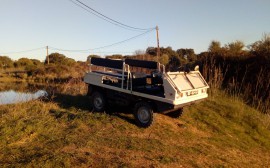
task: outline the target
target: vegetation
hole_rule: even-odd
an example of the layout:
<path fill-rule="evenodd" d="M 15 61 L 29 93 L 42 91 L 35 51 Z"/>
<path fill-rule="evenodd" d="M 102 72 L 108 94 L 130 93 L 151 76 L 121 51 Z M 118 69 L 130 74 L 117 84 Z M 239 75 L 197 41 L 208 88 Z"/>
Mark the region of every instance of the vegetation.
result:
<path fill-rule="evenodd" d="M 13 66 L 13 62 L 9 57 L 5 56 L 0 56 L 0 67 L 1 69 L 12 68 Z"/>
<path fill-rule="evenodd" d="M 264 112 L 270 114 L 270 74 L 265 72 L 267 72 L 270 70 L 270 36 L 266 36 L 261 40 L 256 42 L 249 46 L 250 50 L 249 51 L 243 50 L 244 45 L 242 42 L 238 41 L 228 44 L 223 47 L 221 47 L 219 42 L 214 41 L 210 44 L 209 48 L 209 52 L 202 53 L 198 56 L 201 62 L 204 66 L 203 74 L 209 82 L 211 86 L 217 88 L 221 88 L 225 90 L 230 94 L 236 96 L 241 97 L 245 100 L 247 104 L 251 105 Z"/>
<path fill-rule="evenodd" d="M 2 69 L 1 77 L 5 80 L 13 81 L 12 78 L 14 78 L 17 80 L 24 80 L 34 82 L 64 82 L 68 81 L 73 78 L 82 78 L 82 77 L 87 69 L 87 64 L 84 62 L 78 62 L 61 54 L 57 53 L 51 53 L 48 57 L 43 64 L 41 61 L 35 59 L 21 58 L 18 60 L 13 62 L 10 58 L 6 57 L 0 57 L 0 62 L 4 62 L 3 66 L 4 65 L 9 65 Z"/>

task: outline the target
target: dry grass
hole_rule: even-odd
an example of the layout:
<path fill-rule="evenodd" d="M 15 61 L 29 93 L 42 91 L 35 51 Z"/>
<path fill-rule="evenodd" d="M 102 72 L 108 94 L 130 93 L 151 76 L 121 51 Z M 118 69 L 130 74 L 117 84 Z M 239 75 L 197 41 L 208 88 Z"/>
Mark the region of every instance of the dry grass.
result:
<path fill-rule="evenodd" d="M 53 101 L 43 102 L 39 100 L 21 104 L 0 106 L 0 167 L 251 167 L 267 167 L 270 163 L 270 144 L 269 117 L 263 115 L 251 108 L 244 105 L 241 101 L 227 97 L 222 92 L 216 91 L 215 97 L 211 97 L 206 101 L 191 107 L 185 108 L 183 117 L 179 119 L 173 119 L 160 113 L 155 115 L 156 121 L 149 129 L 142 129 L 135 126 L 132 115 L 123 113 L 111 115 L 99 113 L 92 113 L 87 110 L 88 106 L 82 106 L 78 101 L 83 101 L 87 102 L 87 98 L 75 96 L 69 98 L 71 105 L 67 106 L 64 101 Z"/>

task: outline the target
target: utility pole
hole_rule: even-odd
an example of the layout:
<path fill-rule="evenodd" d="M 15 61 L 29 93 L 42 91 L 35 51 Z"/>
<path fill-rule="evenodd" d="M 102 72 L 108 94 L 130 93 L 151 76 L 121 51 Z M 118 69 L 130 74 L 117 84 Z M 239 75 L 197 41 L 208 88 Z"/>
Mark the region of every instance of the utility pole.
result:
<path fill-rule="evenodd" d="M 157 44 L 157 62 L 159 60 L 160 54 L 159 40 L 159 30 L 158 26 L 156 26 L 156 30 Z"/>
<path fill-rule="evenodd" d="M 47 55 L 46 59 L 47 57 L 48 65 L 49 63 L 49 56 L 48 52 L 49 54 L 48 50 L 48 46 L 46 46 Z"/>

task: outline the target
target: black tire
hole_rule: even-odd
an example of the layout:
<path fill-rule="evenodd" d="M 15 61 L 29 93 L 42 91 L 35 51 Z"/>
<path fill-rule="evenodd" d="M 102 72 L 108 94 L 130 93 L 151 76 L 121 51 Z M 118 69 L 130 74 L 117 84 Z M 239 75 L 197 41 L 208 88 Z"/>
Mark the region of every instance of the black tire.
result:
<path fill-rule="evenodd" d="M 95 112 L 104 112 L 105 110 L 106 105 L 106 101 L 104 95 L 100 92 L 96 91 L 92 94 L 91 99 L 92 97 L 92 102 L 93 108 Z"/>
<path fill-rule="evenodd" d="M 180 118 L 178 117 L 182 116 L 183 112 L 183 108 L 179 108 L 181 109 L 178 109 L 167 114 L 171 117 L 174 118 Z"/>
<path fill-rule="evenodd" d="M 136 104 L 134 108 L 134 113 L 133 113 L 135 118 L 136 124 L 140 127 L 146 128 L 150 126 L 153 122 L 153 110 L 149 103 L 144 102 L 140 102 Z"/>

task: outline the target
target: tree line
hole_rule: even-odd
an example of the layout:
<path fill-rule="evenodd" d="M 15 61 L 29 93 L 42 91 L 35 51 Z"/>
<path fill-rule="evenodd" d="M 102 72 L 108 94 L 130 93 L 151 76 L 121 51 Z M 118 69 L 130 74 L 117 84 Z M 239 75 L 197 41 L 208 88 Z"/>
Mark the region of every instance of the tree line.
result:
<path fill-rule="evenodd" d="M 14 61 L 7 56 L 0 56 L 0 73 L 2 70 L 2 73 L 16 71 L 25 71 L 25 73 L 24 74 L 20 74 L 16 76 L 11 76 L 9 77 L 14 77 L 20 79 L 32 80 L 40 82 L 57 81 L 65 81 L 71 78 L 81 78 L 86 70 L 87 69 L 86 62 L 78 61 L 77 63 L 74 59 L 66 57 L 65 55 L 58 53 L 52 53 L 42 62 L 36 59 L 21 58 L 16 61 Z M 9 73 L 11 75 L 15 75 L 10 73 Z"/>

